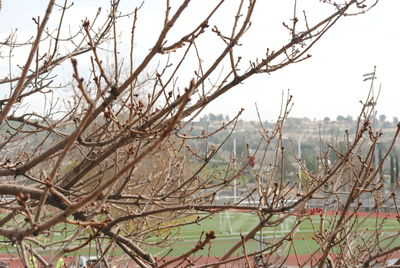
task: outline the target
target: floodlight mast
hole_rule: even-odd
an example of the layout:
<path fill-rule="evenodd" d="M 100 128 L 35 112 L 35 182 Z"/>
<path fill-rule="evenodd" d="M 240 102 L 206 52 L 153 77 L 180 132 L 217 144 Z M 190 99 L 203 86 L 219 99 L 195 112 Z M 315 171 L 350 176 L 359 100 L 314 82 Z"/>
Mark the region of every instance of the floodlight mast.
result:
<path fill-rule="evenodd" d="M 233 154 L 234 158 L 235 162 L 234 160 L 235 170 L 236 168 L 236 159 L 237 161 L 236 156 L 236 139 L 233 139 Z M 236 205 L 237 197 L 237 193 L 236 178 L 235 178 L 233 182 L 234 183 L 233 187 L 234 186 L 234 202 Z"/>
<path fill-rule="evenodd" d="M 300 165 L 301 159 L 301 138 L 299 138 L 298 141 L 298 174 L 299 180 L 298 178 L 299 186 L 299 191 L 301 188 L 301 163 Z"/>

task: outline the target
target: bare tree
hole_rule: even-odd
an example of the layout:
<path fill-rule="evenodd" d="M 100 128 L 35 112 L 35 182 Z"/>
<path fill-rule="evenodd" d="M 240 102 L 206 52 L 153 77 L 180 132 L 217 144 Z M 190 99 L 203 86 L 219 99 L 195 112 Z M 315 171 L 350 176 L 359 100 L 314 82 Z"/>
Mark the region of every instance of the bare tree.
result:
<path fill-rule="evenodd" d="M 189 30 L 181 16 L 193 12 L 190 0 L 164 2 L 165 12 L 158 36 L 146 55 L 137 55 L 135 45 L 143 40 L 137 33 L 142 7 L 149 2 L 140 3 L 127 12 L 125 2 L 113 0 L 107 10 L 100 8 L 94 17 L 83 21 L 81 27 L 74 32 L 63 21 L 73 15 L 73 4 L 66 0 L 60 5 L 51 0 L 43 16 L 34 20 L 37 26 L 36 36 L 25 43 L 18 42 L 14 31 L 1 44 L 2 56 L 8 51 L 9 73 L 0 80 L 3 89 L 10 89 L 0 101 L 1 147 L 0 192 L 3 196 L 0 234 L 4 237 L 8 250 L 16 248 L 22 262 L 27 266 L 32 256 L 49 268 L 64 254 L 76 254 L 92 246 L 107 266 L 126 256 L 140 267 L 171 267 L 196 265 L 193 255 L 219 238 L 213 230 L 198 235 L 198 243 L 179 256 L 170 256 L 169 250 L 155 257 L 148 248 L 166 248 L 175 244 L 174 230 L 187 225 L 194 225 L 216 214 L 229 210 L 238 210 L 256 214 L 259 219 L 254 230 L 237 237 L 241 239 L 219 259 L 214 259 L 201 267 L 218 266 L 236 261 L 252 267 L 254 256 L 265 266 L 283 265 L 289 252 L 276 256 L 279 250 L 293 248 L 297 227 L 311 215 L 329 208 L 335 212 L 333 218 L 321 217 L 321 228 L 314 229 L 318 248 L 308 258 L 318 267 L 341 267 L 368 266 L 398 250 L 394 240 L 398 233 L 382 237 L 377 229 L 372 233 L 360 230 L 362 222 L 357 215 L 365 196 L 374 201 L 371 213 L 397 199 L 395 194 L 383 195 L 380 186 L 383 182 L 378 172 L 389 154 L 390 148 L 379 162 L 375 161 L 375 153 L 380 133 L 374 132 L 369 123 L 375 100 L 369 96 L 359 117 L 357 133 L 347 139 L 348 146 L 343 153 L 332 144 L 330 148 L 337 156 L 336 163 L 328 163 L 321 150 L 319 174 L 314 174 L 298 160 L 307 179 L 289 182 L 282 176 L 286 149 L 282 145 L 284 123 L 291 106 L 291 96 L 284 102 L 282 112 L 274 129 L 268 130 L 261 125 L 259 148 L 240 159 L 232 156 L 225 174 L 204 172 L 213 158 L 228 140 L 242 112 L 218 129 L 193 136 L 190 131 L 191 122 L 208 104 L 253 76 L 269 74 L 287 66 L 308 59 L 310 49 L 342 17 L 364 13 L 377 3 L 364 1 L 323 1 L 332 13 L 315 23 L 308 23 L 306 10 L 299 17 L 296 0 L 289 23 L 283 23 L 289 34 L 288 41 L 277 48 L 266 48 L 264 54 L 245 63 L 238 48 L 249 27 L 260 30 L 267 25 L 251 25 L 252 17 L 257 7 L 257 0 L 235 1 L 236 9 L 231 14 L 232 27 L 228 30 L 218 25 L 221 9 L 233 3 L 217 2 L 196 4 L 207 6 L 208 12 Z M 271 241 L 260 250 L 248 252 L 245 245 L 256 237 L 265 227 L 278 226 L 294 215 L 294 225 L 286 234 Z M 228 189 L 250 168 L 256 179 L 256 184 L 247 186 L 246 192 L 233 202 L 218 203 L 216 198 L 221 191 Z M 44 112 L 26 112 L 25 104 L 41 98 L 45 107 Z M 208 141 L 212 135 L 227 128 L 231 131 L 221 144 L 212 144 Z M 215 41 L 215 51 L 209 56 L 200 43 Z M 123 20 L 130 20 L 129 38 L 119 29 Z M 12 59 L 19 53 L 27 53 L 26 61 L 20 66 Z M 309 210 L 313 200 L 319 200 L 317 209 Z M 356 242 L 359 235 L 364 235 L 365 243 Z M 200 141 L 202 147 L 193 146 L 192 140 Z M 57 96 L 65 101 L 57 102 Z"/>

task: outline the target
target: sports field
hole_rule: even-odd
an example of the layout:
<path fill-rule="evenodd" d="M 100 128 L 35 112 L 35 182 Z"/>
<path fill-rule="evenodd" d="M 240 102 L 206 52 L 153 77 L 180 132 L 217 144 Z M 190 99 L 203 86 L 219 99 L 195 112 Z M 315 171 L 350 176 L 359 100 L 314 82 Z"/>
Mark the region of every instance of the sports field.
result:
<path fill-rule="evenodd" d="M 229 249 L 241 239 L 240 234 L 246 235 L 259 221 L 258 216 L 252 214 L 236 212 L 224 212 L 200 222 L 199 224 L 181 227 L 172 231 L 178 243 L 173 246 L 173 250 L 169 255 L 175 256 L 186 252 L 192 248 L 199 239 L 199 234 L 213 230 L 216 232 L 216 238 L 210 246 L 201 251 L 196 254 L 198 256 L 222 256 Z M 296 230 L 293 242 L 298 255 L 312 254 L 319 247 L 317 242 L 313 239 L 314 235 L 319 229 L 321 225 L 321 216 L 317 215 L 313 215 L 301 223 Z M 261 234 L 256 235 L 259 241 L 253 240 L 246 243 L 246 253 L 254 252 L 270 244 L 278 241 L 291 230 L 296 221 L 296 216 L 291 216 L 277 227 L 263 228 L 262 233 L 262 239 L 265 244 L 260 243 L 261 238 Z M 400 228 L 400 223 L 394 218 L 374 218 L 376 217 L 364 218 L 359 217 L 356 224 L 357 230 L 363 238 L 370 237 L 379 224 L 384 237 L 397 233 Z M 150 248 L 151 252 L 159 256 L 163 255 L 171 250 L 171 247 L 160 250 L 159 248 Z M 283 249 L 290 250 L 290 254 L 294 254 L 293 245 L 288 245 L 286 241 L 281 247 L 281 254 Z M 324 226 L 327 227 L 329 223 L 333 219 L 332 216 L 324 216 Z M 391 246 L 400 245 L 400 238 L 398 238 Z M 243 248 L 238 250 L 237 256 L 242 254 Z"/>
<path fill-rule="evenodd" d="M 241 240 L 240 234 L 245 235 L 258 224 L 259 220 L 257 215 L 242 212 L 226 211 L 205 219 L 195 224 L 187 225 L 172 229 L 170 228 L 160 233 L 158 237 L 153 236 L 148 239 L 146 244 L 140 244 L 144 249 L 149 251 L 157 257 L 161 257 L 167 255 L 171 257 L 180 255 L 187 252 L 193 248 L 199 240 L 201 232 L 205 233 L 214 230 L 217 238 L 212 241 L 211 245 L 206 246 L 203 250 L 196 252 L 195 256 L 211 257 L 216 257 L 221 256 L 235 244 Z M 294 257 L 294 247 L 296 250 L 297 255 L 305 256 L 315 252 L 319 248 L 318 243 L 314 239 L 314 234 L 320 229 L 322 217 L 319 215 L 308 216 L 308 217 L 298 225 L 292 242 L 285 241 L 276 253 L 283 256 L 288 254 Z M 357 231 L 364 240 L 374 235 L 374 231 L 378 228 L 383 233 L 381 238 L 396 234 L 400 229 L 400 224 L 392 214 L 390 218 L 384 215 L 384 217 L 371 217 L 367 218 L 359 217 L 355 224 Z M 258 241 L 254 240 L 250 240 L 245 246 L 248 254 L 259 250 L 277 242 L 290 232 L 295 225 L 297 220 L 296 216 L 290 216 L 283 223 L 276 227 L 265 227 L 262 231 L 262 237 L 259 232 L 256 237 Z M 74 226 L 67 224 L 57 225 L 57 229 L 61 232 L 52 232 L 49 237 L 41 235 L 37 238 L 42 242 L 59 241 L 64 239 L 73 233 Z M 17 260 L 16 248 L 8 243 L 0 243 L 0 253 L 14 255 Z M 151 244 L 157 244 L 157 240 L 167 238 L 171 238 L 177 242 L 163 248 L 156 246 L 151 246 Z M 185 222 L 193 221 L 198 217 L 203 217 L 207 214 L 199 214 L 174 220 L 174 224 L 182 224 Z M 85 246 L 79 250 L 78 255 L 96 255 L 95 247 Z M 330 214 L 323 216 L 325 228 L 329 230 L 328 224 L 334 219 Z M 400 246 L 400 237 L 397 237 L 391 245 L 391 247 Z M 240 248 L 234 255 L 243 255 L 243 248 Z M 124 252 L 117 250 L 114 256 L 121 256 Z M 76 246 L 80 243 L 75 241 L 71 244 Z M 72 260 L 75 255 L 67 254 Z M 45 255 L 52 253 L 44 251 Z M 273 220 L 279 219 L 276 215 Z"/>

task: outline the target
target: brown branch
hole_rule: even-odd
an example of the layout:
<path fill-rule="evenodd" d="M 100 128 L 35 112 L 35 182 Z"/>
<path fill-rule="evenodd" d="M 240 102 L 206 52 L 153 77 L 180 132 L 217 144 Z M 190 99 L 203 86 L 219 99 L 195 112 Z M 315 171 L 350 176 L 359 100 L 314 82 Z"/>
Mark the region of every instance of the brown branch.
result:
<path fill-rule="evenodd" d="M 12 107 L 12 105 L 16 102 L 24 88 L 23 86 L 31 64 L 35 55 L 36 54 L 40 44 L 42 34 L 49 19 L 54 5 L 56 0 L 50 0 L 45 13 L 44 18 L 41 23 L 37 32 L 36 38 L 32 46 L 27 60 L 24 66 L 21 76 L 18 81 L 18 83 L 11 97 L 7 102 L 7 103 L 0 113 L 0 126 L 7 116 Z"/>
<path fill-rule="evenodd" d="M 206 245 L 211 243 L 212 240 L 216 238 L 215 233 L 212 229 L 210 232 L 205 234 L 205 239 L 203 240 L 200 239 L 193 248 L 188 251 L 185 253 L 177 257 L 166 262 L 159 266 L 159 268 L 167 267 L 169 265 L 178 261 L 187 259 L 188 257 L 201 250 L 203 250 Z"/>

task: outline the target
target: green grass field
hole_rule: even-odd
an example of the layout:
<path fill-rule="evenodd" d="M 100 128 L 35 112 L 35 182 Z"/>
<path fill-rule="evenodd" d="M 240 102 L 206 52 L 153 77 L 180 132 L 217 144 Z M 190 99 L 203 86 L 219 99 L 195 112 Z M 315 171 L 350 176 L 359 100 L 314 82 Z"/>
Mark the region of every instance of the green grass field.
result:
<path fill-rule="evenodd" d="M 223 212 L 201 221 L 197 224 L 186 225 L 182 227 L 172 229 L 168 229 L 160 233 L 159 237 L 152 237 L 148 239 L 149 244 L 156 243 L 158 239 L 163 239 L 167 234 L 177 242 L 175 244 L 161 248 L 157 246 L 141 245 L 144 249 L 149 251 L 159 257 L 164 255 L 168 252 L 168 256 L 175 256 L 183 254 L 192 249 L 199 239 L 202 232 L 206 233 L 214 230 L 216 234 L 216 239 L 214 239 L 211 245 L 196 253 L 197 256 L 221 256 L 235 244 L 241 240 L 240 234 L 245 235 L 257 225 L 259 220 L 257 215 L 247 213 L 231 212 Z M 280 253 L 286 253 L 290 249 L 290 254 L 294 254 L 293 245 L 299 255 L 312 253 L 319 248 L 317 242 L 313 239 L 314 235 L 319 229 L 321 225 L 321 217 L 317 215 L 309 217 L 298 226 L 293 242 L 289 245 L 287 241 L 280 247 Z M 250 240 L 246 245 L 246 253 L 254 252 L 267 245 L 276 243 L 292 229 L 296 222 L 296 216 L 291 216 L 277 227 L 263 228 L 263 241 L 267 244 L 263 244 L 255 240 Z M 372 235 L 377 226 L 382 225 L 379 229 L 383 231 L 383 238 L 392 235 L 398 231 L 400 227 L 400 223 L 394 218 L 383 219 L 379 218 L 366 218 L 364 223 L 357 223 L 357 229 L 361 237 L 365 239 Z M 38 238 L 41 242 L 46 243 L 63 240 L 74 232 L 75 226 L 68 224 L 60 224 L 48 235 L 40 235 Z M 6 244 L 0 244 L 0 253 L 16 253 L 16 249 L 8 243 Z M 97 254 L 93 252 L 94 247 L 87 246 L 79 250 L 79 255 Z M 174 220 L 176 222 L 168 224 L 184 223 L 186 221 L 193 221 L 197 215 Z M 329 221 L 333 220 L 333 216 L 325 216 L 324 228 L 328 228 Z M 396 246 L 400 245 L 400 238 L 396 238 L 392 246 Z M 121 250 L 117 250 L 116 255 L 124 254 Z M 77 246 L 80 242 L 75 241 L 71 244 Z M 238 250 L 237 254 L 242 254 L 243 248 Z M 258 234 L 258 240 L 260 240 L 260 234 Z M 359 218 L 358 221 L 364 220 Z"/>
<path fill-rule="evenodd" d="M 196 256 L 221 256 L 236 243 L 241 240 L 240 234 L 246 235 L 258 222 L 258 217 L 252 214 L 232 212 L 224 212 L 205 220 L 196 225 L 186 226 L 173 230 L 177 243 L 173 246 L 173 250 L 169 255 L 175 256 L 186 252 L 192 248 L 199 239 L 199 234 L 213 230 L 216 232 L 216 239 L 212 242 L 211 246 L 197 253 Z M 314 233 L 320 228 L 321 216 L 315 215 L 302 222 L 296 232 L 294 239 L 294 245 L 298 254 L 308 254 L 312 253 L 319 248 L 318 243 L 313 239 Z M 396 219 L 388 219 L 366 218 L 365 223 L 358 223 L 358 232 L 365 238 L 371 235 L 376 228 L 377 224 L 382 224 L 383 237 L 388 236 L 399 230 L 400 224 Z M 296 220 L 295 216 L 291 216 L 282 224 L 276 227 L 263 228 L 263 239 L 267 244 L 278 241 L 291 230 L 294 225 Z M 261 245 L 259 241 L 251 240 L 246 245 L 246 251 L 249 253 L 260 249 Z M 169 247 L 164 249 L 154 248 L 148 248 L 152 253 L 161 256 L 172 248 Z M 290 253 L 294 254 L 293 248 L 285 242 L 281 249 L 285 248 L 290 249 Z M 326 215 L 324 227 L 327 227 L 332 217 Z M 400 245 L 400 238 L 397 238 L 393 245 Z M 239 249 L 238 255 L 244 250 Z M 363 220 L 360 217 L 359 221 Z"/>

